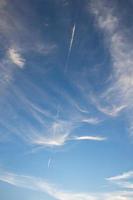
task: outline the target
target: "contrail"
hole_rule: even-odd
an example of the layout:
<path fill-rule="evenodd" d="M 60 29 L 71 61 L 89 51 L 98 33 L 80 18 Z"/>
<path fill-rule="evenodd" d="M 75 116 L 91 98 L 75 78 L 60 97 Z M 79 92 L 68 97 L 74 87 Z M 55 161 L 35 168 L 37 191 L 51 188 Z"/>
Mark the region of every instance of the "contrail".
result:
<path fill-rule="evenodd" d="M 70 42 L 69 50 L 68 54 L 69 53 L 70 55 L 72 47 L 75 34 L 75 30 L 76 26 L 75 23 L 72 30 L 72 34 Z"/>
<path fill-rule="evenodd" d="M 72 30 L 71 38 L 70 41 L 68 53 L 65 66 L 65 73 L 67 70 L 68 64 L 71 52 L 73 44 L 75 34 L 76 24 L 74 24 Z"/>
<path fill-rule="evenodd" d="M 49 158 L 48 163 L 48 170 L 50 168 L 51 160 L 53 159 Z"/>

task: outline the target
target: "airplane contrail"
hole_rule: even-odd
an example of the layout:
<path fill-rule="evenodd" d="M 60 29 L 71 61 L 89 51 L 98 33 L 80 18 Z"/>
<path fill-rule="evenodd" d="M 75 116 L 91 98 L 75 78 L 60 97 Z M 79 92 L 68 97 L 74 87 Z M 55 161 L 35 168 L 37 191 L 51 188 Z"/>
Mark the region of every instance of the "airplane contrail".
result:
<path fill-rule="evenodd" d="M 76 26 L 75 23 L 72 30 L 72 34 L 70 42 L 69 50 L 69 54 L 70 54 L 72 47 L 75 34 L 75 30 Z"/>
<path fill-rule="evenodd" d="M 76 24 L 74 24 L 72 30 L 71 38 L 70 41 L 68 53 L 66 62 L 65 67 L 65 73 L 67 70 L 68 64 L 71 52 L 73 44 L 75 34 Z"/>
<path fill-rule="evenodd" d="M 49 157 L 48 164 L 48 170 L 50 167 L 52 159 L 50 158 Z"/>

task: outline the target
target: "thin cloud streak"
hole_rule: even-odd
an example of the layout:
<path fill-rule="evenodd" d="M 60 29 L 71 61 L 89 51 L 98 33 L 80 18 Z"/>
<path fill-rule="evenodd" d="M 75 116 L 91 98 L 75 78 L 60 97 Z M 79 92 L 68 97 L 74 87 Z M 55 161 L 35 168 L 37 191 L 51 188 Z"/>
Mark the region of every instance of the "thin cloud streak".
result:
<path fill-rule="evenodd" d="M 75 107 L 78 108 L 76 109 L 82 113 L 89 113 L 89 111 L 80 107 L 79 105 L 75 103 Z"/>
<path fill-rule="evenodd" d="M 90 124 L 95 125 L 101 122 L 101 120 L 97 118 L 93 118 L 89 117 L 91 118 L 84 118 L 80 121 L 84 122 L 82 123 L 86 123 Z"/>
<path fill-rule="evenodd" d="M 126 110 L 127 105 L 114 105 L 116 104 L 112 105 L 104 106 L 100 104 L 100 103 L 96 97 L 97 96 L 95 96 L 91 94 L 90 97 L 91 101 L 94 103 L 98 110 L 106 115 L 110 116 L 111 117 L 117 117 L 125 108 Z M 105 94 L 104 95 L 105 97 Z"/>
<path fill-rule="evenodd" d="M 91 140 L 94 141 L 92 140 L 97 141 L 103 141 L 107 139 L 105 137 L 95 136 L 75 136 L 74 139 L 77 140 L 82 140 L 80 141 L 85 140 Z"/>

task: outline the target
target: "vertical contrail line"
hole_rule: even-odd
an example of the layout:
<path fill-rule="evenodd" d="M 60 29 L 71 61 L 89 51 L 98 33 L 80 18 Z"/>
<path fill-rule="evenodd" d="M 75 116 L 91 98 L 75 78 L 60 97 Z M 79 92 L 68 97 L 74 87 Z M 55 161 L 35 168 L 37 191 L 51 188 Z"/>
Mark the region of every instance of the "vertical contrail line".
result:
<path fill-rule="evenodd" d="M 69 48 L 66 61 L 65 66 L 65 72 L 67 72 L 67 71 L 69 60 L 71 53 L 73 45 L 73 43 L 75 35 L 76 24 L 74 24 L 72 30 L 72 32 L 70 40 Z"/>
<path fill-rule="evenodd" d="M 49 169 L 51 164 L 52 158 L 49 158 L 48 163 L 48 169 Z"/>

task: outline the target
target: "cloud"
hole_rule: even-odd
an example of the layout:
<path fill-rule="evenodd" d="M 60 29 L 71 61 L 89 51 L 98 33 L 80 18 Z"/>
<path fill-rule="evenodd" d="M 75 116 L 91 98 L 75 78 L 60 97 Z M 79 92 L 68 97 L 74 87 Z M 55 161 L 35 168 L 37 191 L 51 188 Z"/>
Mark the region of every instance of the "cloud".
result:
<path fill-rule="evenodd" d="M 105 38 L 106 47 L 110 53 L 112 68 L 111 77 L 108 86 L 100 96 L 100 98 L 96 96 L 97 101 L 96 105 L 99 110 L 104 113 L 111 116 L 117 116 L 120 112 L 125 110 L 128 118 L 131 113 L 131 110 L 133 110 L 133 106 L 132 102 L 133 96 L 133 52 L 131 43 L 131 39 L 129 35 L 125 30 L 126 30 L 125 26 L 121 19 L 122 19 L 121 13 L 119 12 L 117 7 L 115 1 L 110 3 L 106 0 L 99 1 L 95 0 L 96 1 L 91 1 L 90 6 L 90 11 L 95 18 L 96 22 L 98 28 L 104 32 Z M 127 32 L 133 32 L 130 28 Z M 127 110 L 130 109 L 130 112 Z M 132 122 L 132 119 L 129 120 Z"/>
<path fill-rule="evenodd" d="M 129 172 L 124 173 L 120 175 L 108 178 L 106 179 L 109 181 L 116 184 L 121 187 L 124 188 L 129 189 L 133 189 L 133 171 L 129 171 Z"/>
<path fill-rule="evenodd" d="M 105 138 L 98 135 L 94 136 L 89 134 L 85 135 L 81 135 L 78 130 L 78 135 L 75 136 L 74 132 L 80 127 L 82 127 L 87 124 L 95 125 L 100 122 L 98 118 L 94 117 L 90 117 L 88 112 L 84 113 L 76 109 L 73 100 L 72 102 L 73 97 L 67 99 L 65 107 L 59 104 L 61 106 L 57 106 L 53 102 L 53 96 L 49 95 L 49 92 L 42 88 L 32 80 L 29 80 L 23 76 L 21 76 L 23 83 L 21 84 L 25 87 L 20 87 L 20 85 L 13 84 L 8 92 L 8 98 L 1 103 L 1 108 L 0 112 L 1 112 L 3 117 L 0 120 L 0 122 L 10 135 L 12 138 L 12 134 L 16 135 L 32 148 L 36 147 L 39 148 L 57 148 L 62 147 L 67 144 L 71 141 L 75 142 L 78 140 L 89 140 L 93 141 L 96 140 L 100 142 L 105 139 Z M 58 89 L 57 91 L 55 86 L 53 89 L 54 93 L 61 97 L 65 94 L 58 93 Z M 60 98 L 58 98 L 56 102 L 60 102 Z M 6 105 L 6 109 L 2 109 L 4 106 L 2 105 Z M 32 91 L 35 93 L 31 95 Z M 38 96 L 40 100 L 38 102 Z M 15 124 L 17 120 L 17 125 Z M 42 100 L 45 99 L 45 102 Z"/>
<path fill-rule="evenodd" d="M 75 136 L 74 139 L 77 140 L 90 140 L 94 141 L 92 140 L 97 141 L 103 141 L 107 139 L 105 137 L 95 136 Z"/>
<path fill-rule="evenodd" d="M 81 108 L 78 104 L 75 103 L 75 107 L 78 108 L 76 109 L 82 113 L 89 113 L 87 109 L 85 109 Z"/>
<path fill-rule="evenodd" d="M 89 118 L 85 118 L 81 119 L 82 122 L 90 124 L 95 125 L 101 122 L 101 120 L 97 118 L 89 117 L 91 118 L 87 117 Z"/>
<path fill-rule="evenodd" d="M 84 140 L 97 141 L 102 141 L 106 140 L 106 138 L 97 136 L 74 136 L 74 137 L 66 135 L 62 135 L 54 137 L 54 138 L 42 136 L 36 135 L 37 136 L 32 135 L 31 137 L 28 137 L 28 142 L 35 145 L 45 147 L 60 147 L 65 145 L 67 143 L 65 142 L 71 141 L 82 140 L 80 141 Z"/>
<path fill-rule="evenodd" d="M 69 140 L 69 136 L 71 132 L 72 128 L 72 125 L 70 123 L 62 121 L 55 121 L 52 123 L 50 123 L 46 129 L 44 127 L 44 131 L 46 132 L 40 134 L 32 132 L 32 133 L 26 136 L 26 138 L 27 142 L 38 146 L 47 147 L 58 147 L 62 146 Z"/>
<path fill-rule="evenodd" d="M 11 63 L 7 57 L 5 56 L 1 59 L 0 66 L 0 95 L 1 99 L 3 99 L 5 94 L 9 93 L 8 92 L 8 89 L 12 83 L 12 82 L 14 79 L 15 68 L 11 65 Z"/>
<path fill-rule="evenodd" d="M 57 189 L 55 185 L 52 185 L 45 181 L 41 179 L 33 177 L 21 175 L 17 175 L 12 173 L 4 172 L 2 173 L 0 173 L 0 180 L 9 184 L 19 187 L 30 189 L 46 193 L 55 199 L 60 200 L 82 200 L 80 199 L 87 200 L 91 200 L 96 199 L 92 196 L 91 196 L 84 194 L 76 194 L 69 192 L 65 192 L 59 189 Z"/>
<path fill-rule="evenodd" d="M 29 145 L 45 147 L 58 147 L 63 146 L 70 141 L 76 141 L 72 138 L 75 127 L 83 126 L 87 124 L 96 125 L 102 121 L 88 112 L 89 108 L 87 100 L 84 106 L 84 96 L 73 82 L 67 72 L 64 76 L 64 70 L 58 68 L 60 75 L 59 79 L 57 82 L 57 76 L 53 77 L 53 70 L 52 72 L 48 69 L 48 74 L 45 73 L 45 67 L 53 69 L 51 62 L 55 64 L 57 60 L 51 56 L 52 51 L 56 56 L 58 51 L 56 41 L 53 41 L 55 37 L 51 40 L 52 32 L 49 34 L 43 34 L 52 30 L 53 25 L 48 27 L 42 27 L 38 22 L 34 28 L 34 24 L 29 30 L 29 26 L 34 19 L 38 19 L 38 12 L 32 8 L 31 10 L 31 5 L 26 2 L 21 5 L 21 9 L 18 9 L 20 5 L 13 1 L 14 6 L 10 6 L 10 0 L 5 1 L 3 0 L 0 7 L 0 34 L 4 38 L 3 42 L 5 47 L 5 40 L 6 42 L 6 46 L 4 51 L 6 51 L 6 57 L 8 64 L 8 68 L 5 63 L 2 67 L 2 76 L 4 77 L 1 82 L 4 82 L 1 88 L 6 91 L 8 95 L 3 97 L 0 107 L 0 113 L 3 117 L 0 122 L 9 135 L 15 134 L 19 137 L 26 141 Z M 68 58 L 71 52 L 75 35 L 76 25 L 73 24 L 69 47 Z M 29 68 L 32 75 L 31 78 L 29 71 L 15 73 L 17 67 L 22 69 L 25 65 L 28 58 Z M 56 119 L 57 104 L 61 106 L 59 120 Z M 27 59 L 23 58 L 23 53 L 27 55 Z M 32 18 L 29 18 L 29 9 L 31 14 Z M 58 85 L 58 81 L 63 83 L 63 84 Z M 64 85 L 68 85 L 69 87 L 64 88 Z M 2 107 L 6 107 L 7 108 L 3 111 Z M 11 88 L 7 89 L 7 84 Z M 36 68 L 36 59 L 38 63 Z M 33 56 L 34 52 L 38 53 Z M 25 13 L 25 17 L 21 18 Z M 17 66 L 15 69 L 14 64 Z M 45 57 L 41 56 L 45 54 Z M 75 93 L 71 93 L 72 90 Z M 83 102 L 79 102 L 82 100 L 83 98 Z M 57 39 L 58 42 L 61 41 Z M 77 98 L 78 96 L 82 98 Z"/>
<path fill-rule="evenodd" d="M 106 140 L 106 138 L 98 136 L 87 136 L 89 135 L 81 136 L 73 136 L 72 130 L 73 132 L 73 128 L 72 124 L 68 123 L 69 122 L 57 121 L 59 122 L 55 122 L 48 128 L 46 129 L 47 133 L 43 134 L 33 134 L 26 136 L 26 140 L 30 143 L 38 146 L 47 147 L 60 147 L 65 145 L 66 143 L 66 142 L 70 141 L 83 140 L 100 141 Z"/>
<path fill-rule="evenodd" d="M 11 61 L 16 65 L 21 68 L 23 68 L 25 64 L 25 59 L 23 58 L 22 57 L 20 53 L 14 48 L 10 48 L 8 51 L 8 56 Z"/>
<path fill-rule="evenodd" d="M 91 94 L 90 97 L 91 100 L 95 105 L 99 111 L 111 117 L 116 117 L 128 106 L 123 104 L 124 105 L 118 105 L 112 104 L 114 105 L 110 104 L 112 105 L 106 105 L 108 106 L 100 105 L 102 104 L 98 101 L 97 97 Z M 105 94 L 104 92 L 104 95 L 105 96 L 108 96 L 106 95 Z"/>
<path fill-rule="evenodd" d="M 12 2 L 9 0 L 1 0 L 0 3 L 0 32 L 1 42 L 4 47 L 8 48 L 12 46 L 18 47 L 23 50 L 23 52 L 29 53 L 33 52 L 40 55 L 50 55 L 54 53 L 54 55 L 56 50 L 57 52 L 57 45 L 55 41 L 51 40 L 51 38 L 46 38 L 42 36 L 42 31 L 45 31 L 43 26 L 43 22 L 42 21 L 41 29 L 39 23 L 37 23 L 35 27 L 32 23 L 32 25 L 30 29 L 28 24 L 33 22 L 31 21 L 35 19 L 37 20 L 38 18 L 38 14 L 32 6 L 27 2 L 22 3 L 24 4 L 17 4 L 17 2 Z M 17 48 L 10 48 L 8 53 L 10 58 L 11 58 L 12 62 L 22 68 L 25 61 L 25 60 L 20 53 Z M 31 20 L 29 17 L 29 11 L 33 17 Z M 31 29 L 33 30 L 31 35 Z"/>
<path fill-rule="evenodd" d="M 108 178 L 108 180 L 113 181 L 122 180 L 133 177 L 133 171 L 129 171 L 129 172 L 124 173 L 120 175 Z"/>
<path fill-rule="evenodd" d="M 2 171 L 0 173 L 0 180 L 4 182 L 12 185 L 18 187 L 34 190 L 39 192 L 43 192 L 47 194 L 53 198 L 59 200 L 131 200 L 133 197 L 133 192 L 125 191 L 114 192 L 104 193 L 87 193 L 76 193 L 59 189 L 55 184 L 51 184 L 48 182 L 42 179 L 30 176 L 20 175 L 15 174 L 13 173 Z"/>

